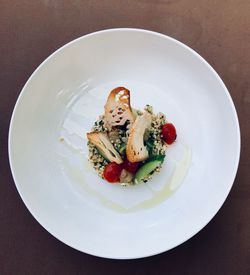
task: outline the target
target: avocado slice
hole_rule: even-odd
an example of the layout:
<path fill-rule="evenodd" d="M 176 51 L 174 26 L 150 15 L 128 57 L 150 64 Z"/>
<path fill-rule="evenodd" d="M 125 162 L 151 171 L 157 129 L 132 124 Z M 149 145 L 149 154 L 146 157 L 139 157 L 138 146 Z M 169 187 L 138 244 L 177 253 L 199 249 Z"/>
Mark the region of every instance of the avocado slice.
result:
<path fill-rule="evenodd" d="M 137 172 L 136 171 L 134 182 L 135 180 L 135 184 L 139 183 L 141 181 L 157 168 L 163 161 L 165 156 L 164 155 L 161 155 L 153 157 L 142 166 L 141 166 Z"/>

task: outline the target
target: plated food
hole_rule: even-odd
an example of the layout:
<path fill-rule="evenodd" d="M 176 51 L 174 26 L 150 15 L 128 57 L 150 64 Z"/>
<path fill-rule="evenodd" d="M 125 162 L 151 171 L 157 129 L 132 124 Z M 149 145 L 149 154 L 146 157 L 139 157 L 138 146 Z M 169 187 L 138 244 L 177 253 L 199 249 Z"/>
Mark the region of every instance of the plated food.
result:
<path fill-rule="evenodd" d="M 130 92 L 127 88 L 121 87 L 117 87 L 111 91 L 104 107 L 104 114 L 99 116 L 98 120 L 93 125 L 91 132 L 87 133 L 89 153 L 89 160 L 99 175 L 104 179 L 112 183 L 119 183 L 122 185 L 133 185 L 142 182 L 146 182 L 153 177 L 156 172 L 160 172 L 165 156 L 165 152 L 168 146 L 175 141 L 177 136 L 175 126 L 171 123 L 167 122 L 165 115 L 161 113 L 154 114 L 152 106 L 146 105 L 143 111 L 132 108 L 130 102 Z"/>
<path fill-rule="evenodd" d="M 132 259 L 152 256 L 174 248 L 190 238 L 207 225 L 224 203 L 229 193 L 236 175 L 240 154 L 240 129 L 236 111 L 231 97 L 222 80 L 210 65 L 198 54 L 187 46 L 170 37 L 150 31 L 134 29 L 110 29 L 86 35 L 67 44 L 47 58 L 32 75 L 25 85 L 15 106 L 11 120 L 8 144 L 10 167 L 18 191 L 27 208 L 38 222 L 52 235 L 69 246 L 88 254 L 113 259 Z M 89 151 L 85 137 L 100 114 L 104 114 L 104 106 L 111 82 L 117 88 L 123 78 L 126 82 L 126 87 L 131 88 L 131 106 L 142 110 L 147 103 L 154 107 L 154 112 L 163 111 L 169 121 L 173 115 L 178 136 L 176 144 L 166 150 L 166 156 L 160 173 L 156 173 L 150 183 L 124 187 L 117 184 L 112 185 L 98 178 L 96 171 L 88 165 Z M 172 197 L 165 197 L 169 190 Z"/>

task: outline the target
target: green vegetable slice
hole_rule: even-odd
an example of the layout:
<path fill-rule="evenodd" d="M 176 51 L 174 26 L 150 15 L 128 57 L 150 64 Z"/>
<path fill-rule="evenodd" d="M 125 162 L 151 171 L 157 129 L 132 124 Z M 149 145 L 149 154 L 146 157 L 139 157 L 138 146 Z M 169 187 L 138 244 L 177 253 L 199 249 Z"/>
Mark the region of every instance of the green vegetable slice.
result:
<path fill-rule="evenodd" d="M 142 166 L 139 169 L 136 173 L 135 176 L 135 184 L 137 184 L 143 180 L 145 178 L 159 166 L 160 166 L 163 161 L 165 156 L 163 155 L 159 155 L 152 158 L 148 161 Z"/>

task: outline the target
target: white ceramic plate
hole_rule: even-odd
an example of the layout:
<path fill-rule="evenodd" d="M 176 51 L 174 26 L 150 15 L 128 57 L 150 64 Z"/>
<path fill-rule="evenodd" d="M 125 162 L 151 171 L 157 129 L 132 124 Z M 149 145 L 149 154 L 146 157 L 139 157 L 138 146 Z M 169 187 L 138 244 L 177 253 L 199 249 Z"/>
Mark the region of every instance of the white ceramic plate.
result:
<path fill-rule="evenodd" d="M 45 60 L 32 75 L 22 90 L 14 110 L 11 122 L 9 136 L 9 155 L 12 172 L 19 193 L 30 212 L 46 230 L 63 242 L 81 251 L 98 256 L 121 259 L 138 258 L 156 254 L 170 249 L 182 243 L 194 235 L 210 221 L 222 205 L 231 189 L 237 170 L 240 151 L 240 134 L 237 116 L 232 100 L 223 82 L 207 62 L 191 49 L 183 44 L 167 36 L 149 31 L 134 29 L 113 29 L 86 35 L 69 43 L 58 50 Z M 103 105 L 110 90 L 120 85 L 124 86 L 131 90 L 132 105 L 137 108 L 142 108 L 148 103 L 155 107 L 155 111 L 162 111 L 176 126 L 178 133 L 177 143 L 167 151 L 167 158 L 161 173 L 154 177 L 150 183 L 127 188 L 106 183 L 97 176 L 87 161 L 87 151 L 85 135 L 99 114 L 103 114 Z"/>

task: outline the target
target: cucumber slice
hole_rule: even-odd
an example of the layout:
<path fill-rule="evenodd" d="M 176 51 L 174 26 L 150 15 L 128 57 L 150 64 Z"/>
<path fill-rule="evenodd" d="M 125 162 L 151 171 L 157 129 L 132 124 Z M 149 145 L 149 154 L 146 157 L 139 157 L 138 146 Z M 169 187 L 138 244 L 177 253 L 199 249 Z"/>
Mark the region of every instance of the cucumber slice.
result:
<path fill-rule="evenodd" d="M 153 171 L 161 164 L 163 160 L 159 159 L 155 159 L 150 161 L 149 161 L 146 163 L 141 167 L 139 169 L 136 173 L 135 176 L 135 184 L 139 183 L 141 181 L 146 177 Z M 159 157 L 161 156 L 156 156 Z"/>

